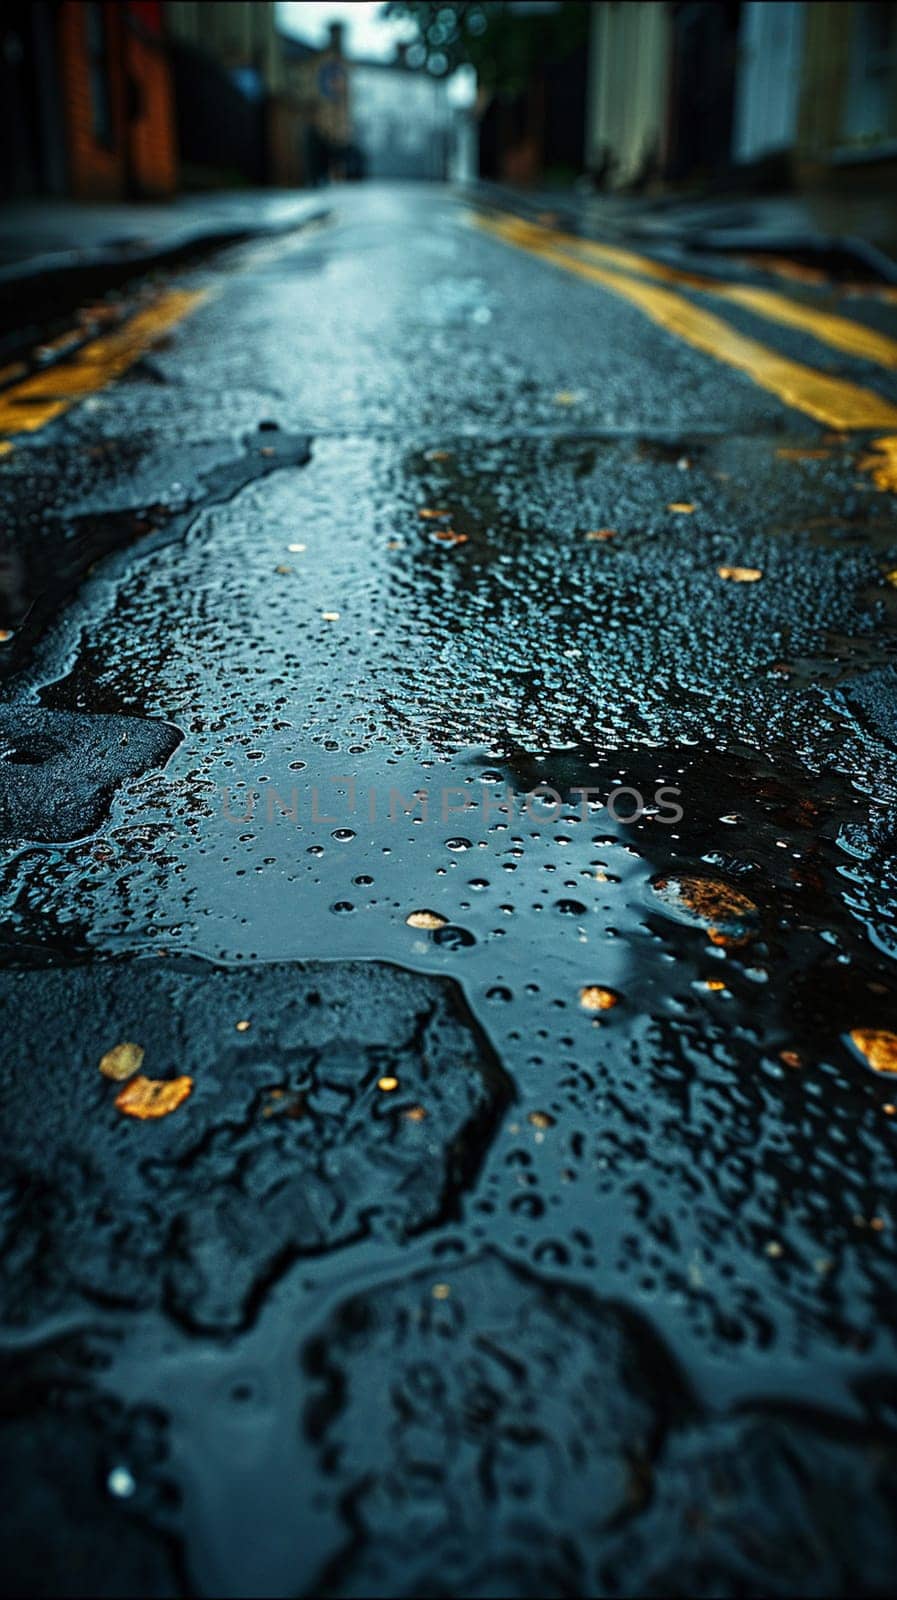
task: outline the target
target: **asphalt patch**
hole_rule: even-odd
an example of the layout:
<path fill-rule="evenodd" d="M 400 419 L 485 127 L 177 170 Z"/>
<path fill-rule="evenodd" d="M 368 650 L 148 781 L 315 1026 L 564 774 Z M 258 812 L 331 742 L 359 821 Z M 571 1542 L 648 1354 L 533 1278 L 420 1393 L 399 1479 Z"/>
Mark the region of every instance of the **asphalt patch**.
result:
<path fill-rule="evenodd" d="M 92 834 L 106 818 L 112 798 L 119 786 L 166 762 L 181 742 L 182 732 L 169 723 L 119 715 L 89 715 L 28 706 L 0 707 L 0 839 L 5 843 L 32 841 L 50 843 L 72 841 Z"/>
<path fill-rule="evenodd" d="M 19 1018 L 18 1047 L 8 1051 L 1 1071 L 8 1108 L 0 1161 L 17 1249 L 0 1270 L 5 1319 L 18 1324 L 78 1303 L 163 1308 L 189 1329 L 225 1334 L 250 1324 L 274 1283 L 294 1261 L 372 1237 L 400 1242 L 457 1214 L 461 1195 L 478 1170 L 512 1087 L 452 981 L 415 975 L 379 962 L 287 965 L 228 970 L 165 960 L 6 972 L 0 978 L 0 1003 Z M 191 1097 L 166 1117 L 140 1122 L 116 1107 L 121 1085 L 102 1076 L 98 1062 L 124 1040 L 144 1048 L 143 1073 L 153 1079 L 192 1078 Z"/>

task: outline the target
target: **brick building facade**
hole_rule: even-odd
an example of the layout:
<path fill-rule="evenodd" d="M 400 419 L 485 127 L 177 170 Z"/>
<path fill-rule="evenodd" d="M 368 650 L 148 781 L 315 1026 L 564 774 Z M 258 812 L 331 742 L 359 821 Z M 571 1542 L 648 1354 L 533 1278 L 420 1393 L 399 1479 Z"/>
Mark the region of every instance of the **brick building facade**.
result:
<path fill-rule="evenodd" d="M 7 0 L 0 23 L 0 189 L 11 195 L 66 194 L 89 200 L 163 197 L 173 192 L 177 178 L 177 157 L 171 72 L 163 31 L 163 6 L 156 0 L 108 0 L 104 3 L 87 3 L 83 0 Z"/>
<path fill-rule="evenodd" d="M 83 3 L 79 0 L 64 0 L 59 9 L 59 66 L 66 123 L 71 192 L 79 198 L 116 199 L 129 195 L 143 197 L 164 196 L 174 191 L 177 173 L 172 88 L 162 37 L 162 6 L 157 3 Z"/>

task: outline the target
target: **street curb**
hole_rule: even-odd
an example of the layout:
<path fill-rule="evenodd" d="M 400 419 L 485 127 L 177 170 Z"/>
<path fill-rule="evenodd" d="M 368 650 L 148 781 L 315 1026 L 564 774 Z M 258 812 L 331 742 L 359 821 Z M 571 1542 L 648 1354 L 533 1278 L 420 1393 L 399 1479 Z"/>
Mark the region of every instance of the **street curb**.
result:
<path fill-rule="evenodd" d="M 887 284 L 897 284 L 897 261 L 874 243 L 854 235 L 840 235 L 763 232 L 759 230 L 722 229 L 706 226 L 676 226 L 674 222 L 665 228 L 615 220 L 603 229 L 585 225 L 582 217 L 566 196 L 534 195 L 499 184 L 483 182 L 458 186 L 461 197 L 469 204 L 504 211 L 532 221 L 553 211 L 566 229 L 582 237 L 617 243 L 625 242 L 648 253 L 674 252 L 681 256 L 712 254 L 723 256 L 758 253 L 794 258 L 811 257 L 823 268 L 827 259 L 853 263 L 857 272 Z M 713 276 L 713 264 L 702 262 L 701 270 Z M 652 208 L 652 215 L 662 215 L 663 208 Z"/>
<path fill-rule="evenodd" d="M 102 248 L 86 252 L 62 252 L 35 257 L 0 270 L 0 340 L 5 344 L 11 335 L 23 337 L 75 308 L 79 304 L 155 270 L 180 265 L 229 246 L 255 239 L 275 238 L 302 229 L 329 216 L 330 207 L 320 206 L 297 218 L 275 224 L 183 229 L 161 245 L 148 249 Z"/>

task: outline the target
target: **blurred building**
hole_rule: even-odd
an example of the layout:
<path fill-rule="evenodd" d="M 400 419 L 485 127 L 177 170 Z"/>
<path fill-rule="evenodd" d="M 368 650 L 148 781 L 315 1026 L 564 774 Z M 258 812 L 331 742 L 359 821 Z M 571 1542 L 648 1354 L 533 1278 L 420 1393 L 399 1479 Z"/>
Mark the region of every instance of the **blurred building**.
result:
<path fill-rule="evenodd" d="M 811 182 L 825 172 L 835 173 L 854 184 L 887 174 L 892 185 L 897 179 L 897 3 L 840 4 L 819 0 L 799 7 L 804 14 L 802 71 L 796 147 L 800 173 Z"/>
<path fill-rule="evenodd" d="M 586 145 L 586 165 L 598 183 L 611 188 L 634 189 L 659 180 L 713 180 L 730 167 L 739 45 L 739 15 L 746 8 L 731 0 L 694 0 L 685 4 L 651 3 L 599 3 L 592 6 Z"/>
<path fill-rule="evenodd" d="M 78 0 L 25 4 L 8 0 L 0 25 L 0 130 L 4 192 L 17 195 L 71 194 L 78 198 L 112 200 L 128 197 L 162 197 L 172 192 L 178 179 L 172 84 L 163 35 L 163 6 L 155 0 L 88 4 Z"/>
<path fill-rule="evenodd" d="M 599 182 L 611 187 L 629 187 L 658 171 L 666 160 L 668 82 L 671 70 L 672 34 L 671 8 L 664 4 L 595 5 L 591 28 L 586 163 Z"/>
<path fill-rule="evenodd" d="M 333 22 L 321 47 L 278 31 L 274 0 L 45 0 L 7 0 L 0 24 L 0 185 L 7 196 L 62 195 L 97 201 L 166 197 L 176 189 L 273 185 L 300 187 L 348 177 L 467 178 L 475 172 L 475 126 L 470 115 L 452 108 L 445 80 L 409 68 L 403 54 L 391 63 L 345 61 L 342 25 Z"/>
<path fill-rule="evenodd" d="M 586 164 L 595 181 L 610 188 L 631 189 L 650 184 L 703 181 L 741 174 L 746 179 L 833 185 L 863 181 L 880 186 L 897 175 L 897 3 L 846 3 L 842 0 L 752 0 L 742 3 L 600 3 L 592 6 L 586 146 Z"/>
<path fill-rule="evenodd" d="M 493 24 L 498 35 L 494 49 L 504 64 L 491 91 L 481 90 L 479 98 L 479 172 L 484 177 L 519 183 L 570 182 L 584 170 L 589 61 L 590 16 L 595 7 L 572 0 L 511 0 Z"/>
<path fill-rule="evenodd" d="M 343 29 L 340 23 L 331 23 L 327 44 L 319 49 L 293 36 L 279 35 L 284 82 L 276 105 L 275 182 L 296 181 L 313 186 L 331 179 L 352 175 L 351 130 L 349 107 L 349 71 L 344 56 Z"/>
<path fill-rule="evenodd" d="M 797 142 L 805 37 L 806 5 L 785 0 L 778 4 L 743 4 L 739 21 L 737 71 L 731 156 L 737 167 L 787 156 Z"/>
<path fill-rule="evenodd" d="M 169 0 L 165 7 L 176 93 L 178 136 L 185 184 L 203 187 L 234 184 L 300 186 L 342 174 L 349 134 L 347 77 L 340 24 L 332 24 L 327 44 L 320 49 L 278 31 L 274 0 Z"/>
<path fill-rule="evenodd" d="M 352 138 L 360 153 L 365 177 L 444 180 L 448 174 L 454 136 L 455 121 L 445 79 L 408 67 L 406 47 L 401 45 L 393 62 L 352 60 L 350 74 Z"/>
<path fill-rule="evenodd" d="M 184 185 L 190 187 L 262 185 L 268 178 L 268 98 L 280 85 L 280 61 L 273 0 L 165 0 L 164 13 L 175 91 L 178 141 Z"/>

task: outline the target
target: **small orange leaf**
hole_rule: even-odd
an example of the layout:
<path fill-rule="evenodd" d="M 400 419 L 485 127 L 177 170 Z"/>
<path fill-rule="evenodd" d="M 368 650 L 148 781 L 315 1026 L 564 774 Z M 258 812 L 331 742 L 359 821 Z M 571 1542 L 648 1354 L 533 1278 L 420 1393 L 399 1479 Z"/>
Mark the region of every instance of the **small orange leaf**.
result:
<path fill-rule="evenodd" d="M 533 1111 L 528 1114 L 528 1121 L 539 1130 L 546 1130 L 555 1125 L 555 1120 L 550 1114 L 543 1111 Z"/>
<path fill-rule="evenodd" d="M 580 989 L 579 994 L 580 1003 L 586 1010 L 599 1011 L 611 1009 L 619 1003 L 619 997 L 613 990 L 597 985 L 589 985 Z"/>
<path fill-rule="evenodd" d="M 827 459 L 831 452 L 826 448 L 780 447 L 775 450 L 777 458 L 789 461 L 814 460 Z"/>
<path fill-rule="evenodd" d="M 459 544 L 467 541 L 468 535 L 449 529 L 435 531 L 434 538 L 440 541 L 455 544 Z"/>
<path fill-rule="evenodd" d="M 616 530 L 607 528 L 603 528 L 597 530 L 587 531 L 585 535 L 586 540 L 606 542 L 616 537 Z"/>
<path fill-rule="evenodd" d="M 762 578 L 762 569 L 739 566 L 719 566 L 717 570 L 718 576 L 722 579 L 736 582 L 749 583 L 755 582 Z"/>
<path fill-rule="evenodd" d="M 870 472 L 877 488 L 881 491 L 897 492 L 897 434 L 878 438 L 872 441 L 870 453 L 863 456 L 858 463 L 860 470 Z"/>
<path fill-rule="evenodd" d="M 851 1042 L 874 1070 L 881 1073 L 897 1074 L 897 1034 L 886 1030 L 854 1029 L 849 1035 Z"/>
<path fill-rule="evenodd" d="M 192 1093 L 193 1079 L 185 1075 L 169 1080 L 155 1080 L 139 1075 L 126 1084 L 115 1099 L 116 1107 L 124 1114 L 143 1120 L 160 1118 L 173 1112 Z"/>
<path fill-rule="evenodd" d="M 737 948 L 749 942 L 759 932 L 759 915 L 757 906 L 742 892 L 721 880 L 684 875 L 680 877 L 660 878 L 654 881 L 653 889 L 669 912 L 685 921 L 704 926 L 708 940 L 719 948 Z"/>
<path fill-rule="evenodd" d="M 450 510 L 443 508 L 420 508 L 418 511 L 419 518 L 426 520 L 441 520 L 450 516 Z"/>

